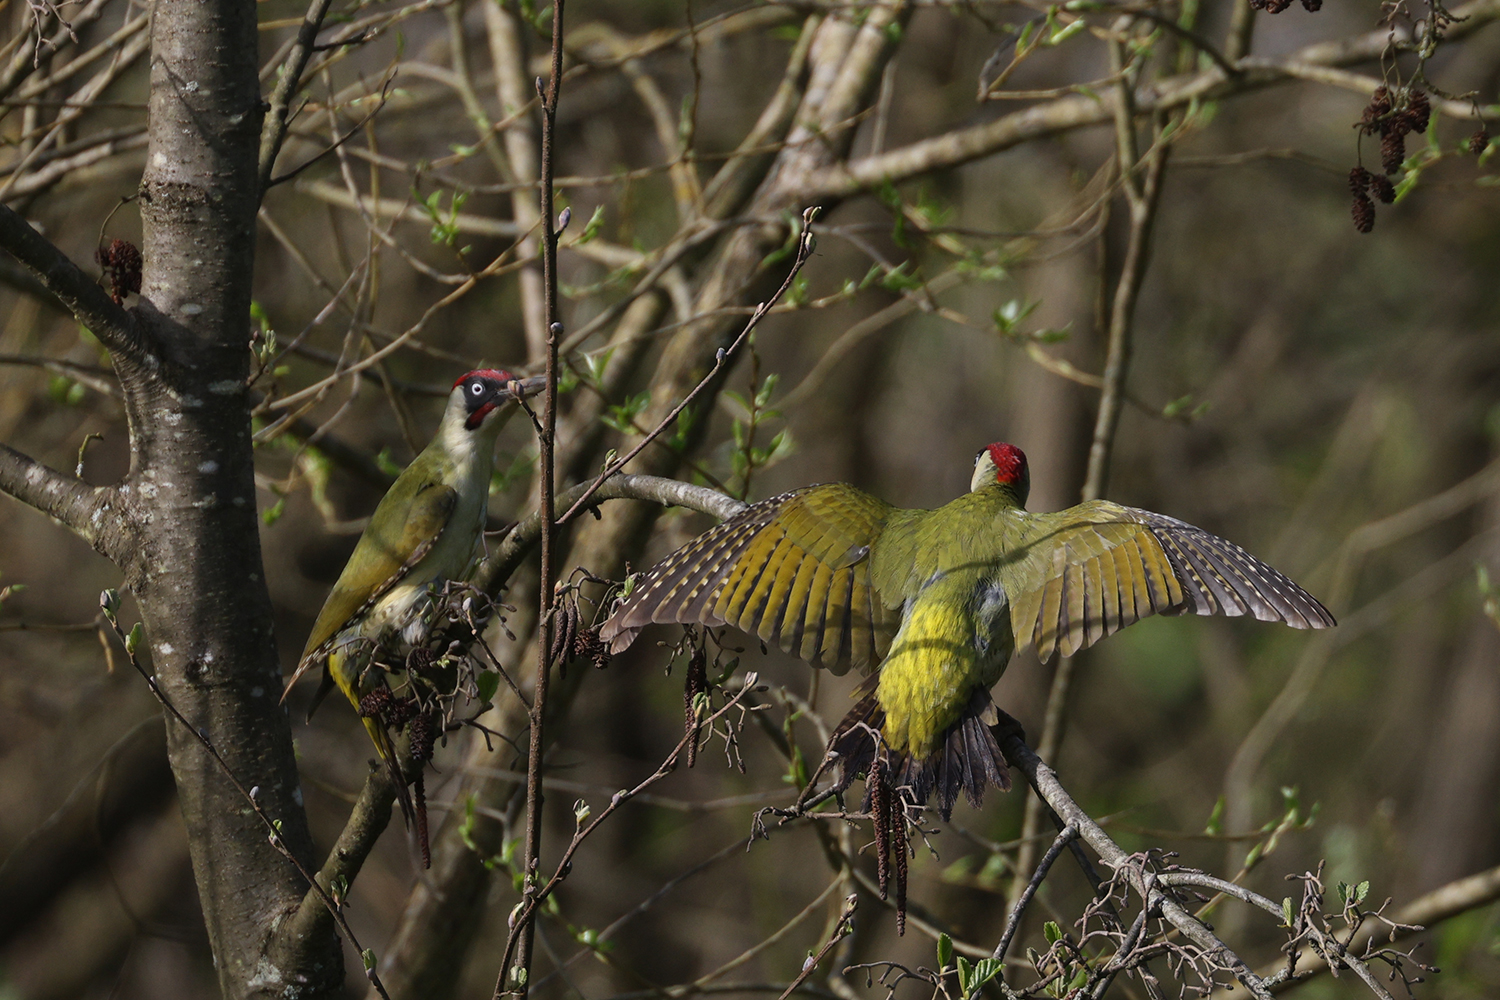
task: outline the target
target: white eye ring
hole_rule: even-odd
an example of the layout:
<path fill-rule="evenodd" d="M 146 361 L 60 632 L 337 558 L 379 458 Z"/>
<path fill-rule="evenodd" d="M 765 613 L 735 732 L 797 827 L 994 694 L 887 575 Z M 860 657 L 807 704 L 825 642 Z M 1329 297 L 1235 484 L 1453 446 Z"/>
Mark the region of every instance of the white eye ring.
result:
<path fill-rule="evenodd" d="M 480 395 L 484 392 L 484 388 L 482 384 L 478 382 L 471 384 L 471 391 L 476 397 Z"/>

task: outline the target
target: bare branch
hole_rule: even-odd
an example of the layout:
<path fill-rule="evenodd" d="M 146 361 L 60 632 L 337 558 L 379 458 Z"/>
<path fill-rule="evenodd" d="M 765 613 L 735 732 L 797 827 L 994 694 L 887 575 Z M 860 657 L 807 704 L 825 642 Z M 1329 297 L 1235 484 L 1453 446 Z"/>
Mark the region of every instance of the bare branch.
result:
<path fill-rule="evenodd" d="M 1236 977 L 1257 1000 L 1268 1000 L 1272 995 L 1260 976 L 1255 973 L 1207 927 L 1171 896 L 1147 884 L 1136 867 L 1129 865 L 1130 858 L 1072 798 L 1057 779 L 1055 774 L 1012 730 L 1000 743 L 1009 763 L 1025 774 L 1033 789 L 1058 815 L 1066 825 L 1077 830 L 1079 837 L 1089 845 L 1106 865 L 1117 871 L 1128 871 L 1132 887 L 1140 896 L 1147 910 L 1159 905 L 1163 917 L 1195 945 L 1233 971 Z"/>
<path fill-rule="evenodd" d="M 149 349 L 144 334 L 131 314 L 113 302 L 104 289 L 87 277 L 77 265 L 8 206 L 0 205 L 0 245 L 19 261 L 113 353 L 133 361 L 144 361 Z"/>
<path fill-rule="evenodd" d="M 281 73 L 269 102 L 269 107 L 262 125 L 258 165 L 258 173 L 262 197 L 269 186 L 276 159 L 287 134 L 291 100 L 300 87 L 304 72 L 311 57 L 318 32 L 331 4 L 331 0 L 311 0 L 290 51 L 281 66 Z"/>
<path fill-rule="evenodd" d="M 105 487 L 91 487 L 80 479 L 63 474 L 4 444 L 0 444 L 0 490 L 61 522 L 103 554 L 114 556 L 119 554 L 127 540 L 127 523 L 116 501 L 115 490 Z"/>

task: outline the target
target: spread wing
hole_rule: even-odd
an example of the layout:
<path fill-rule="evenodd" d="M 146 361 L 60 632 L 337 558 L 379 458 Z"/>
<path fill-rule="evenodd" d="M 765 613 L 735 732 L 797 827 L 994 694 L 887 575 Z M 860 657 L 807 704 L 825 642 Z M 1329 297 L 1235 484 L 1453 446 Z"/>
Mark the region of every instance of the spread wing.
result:
<path fill-rule="evenodd" d="M 1320 602 L 1287 577 L 1233 543 L 1177 519 L 1102 501 L 1094 501 L 1054 514 L 1015 513 L 1023 536 L 1014 559 L 1002 568 L 1002 581 L 1009 595 L 1017 650 L 1032 642 L 1044 662 L 1056 651 L 1068 656 L 1138 620 L 1154 614 L 1246 615 L 1299 628 L 1327 628 L 1336 622 Z"/>
<path fill-rule="evenodd" d="M 646 623 L 693 623 L 711 626 L 730 624 L 817 665 L 842 674 L 852 665 L 867 669 L 884 656 L 899 621 L 899 611 L 886 608 L 871 587 L 869 552 L 892 508 L 887 504 L 845 483 L 803 488 L 754 504 L 698 537 L 651 569 L 600 631 L 615 653 L 627 647 Z"/>
<path fill-rule="evenodd" d="M 431 549 L 447 525 L 457 504 L 457 493 L 452 487 L 418 476 L 406 484 L 400 478 L 382 500 L 318 616 L 303 653 L 304 667 L 309 657 L 356 616 L 380 598 Z M 408 514 L 402 519 L 395 514 L 405 506 Z"/>

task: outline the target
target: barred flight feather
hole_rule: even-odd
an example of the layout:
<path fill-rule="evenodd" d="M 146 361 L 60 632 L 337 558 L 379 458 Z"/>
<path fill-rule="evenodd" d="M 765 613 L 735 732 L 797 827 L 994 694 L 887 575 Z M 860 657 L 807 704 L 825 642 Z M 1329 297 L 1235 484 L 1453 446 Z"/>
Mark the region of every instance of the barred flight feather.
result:
<path fill-rule="evenodd" d="M 1282 622 L 1296 628 L 1321 628 L 1335 625 L 1333 617 L 1317 600 L 1284 575 L 1235 544 L 1179 520 L 1131 508 L 1100 504 L 1094 509 L 1120 519 L 1068 525 L 1050 532 L 1051 556 L 1044 580 L 1030 591 L 1013 596 L 1012 619 L 1018 649 L 1030 642 L 1043 662 L 1056 653 L 1069 656 L 1132 623 L 1154 614 L 1253 615 L 1260 620 Z"/>
<path fill-rule="evenodd" d="M 647 623 L 730 624 L 815 664 L 841 673 L 853 665 L 868 669 L 883 656 L 899 618 L 897 611 L 884 607 L 869 585 L 868 555 L 891 507 L 845 484 L 832 484 L 789 492 L 751 506 L 693 540 L 651 570 L 600 631 L 615 653 L 624 650 Z"/>

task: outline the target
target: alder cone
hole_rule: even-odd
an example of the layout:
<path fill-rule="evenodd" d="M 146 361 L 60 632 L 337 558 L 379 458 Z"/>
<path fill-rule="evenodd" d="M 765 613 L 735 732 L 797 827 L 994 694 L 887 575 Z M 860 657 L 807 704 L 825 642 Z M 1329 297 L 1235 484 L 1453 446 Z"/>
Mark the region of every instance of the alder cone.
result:
<path fill-rule="evenodd" d="M 1405 158 L 1405 140 L 1404 131 L 1393 129 L 1383 134 L 1381 146 L 1382 168 L 1383 172 L 1388 175 L 1394 174 L 1400 171 Z"/>

